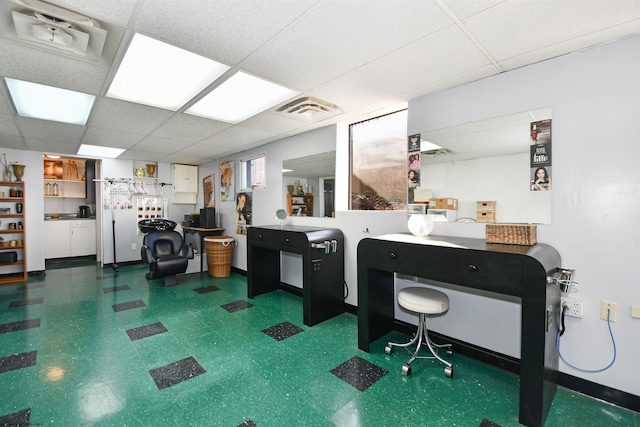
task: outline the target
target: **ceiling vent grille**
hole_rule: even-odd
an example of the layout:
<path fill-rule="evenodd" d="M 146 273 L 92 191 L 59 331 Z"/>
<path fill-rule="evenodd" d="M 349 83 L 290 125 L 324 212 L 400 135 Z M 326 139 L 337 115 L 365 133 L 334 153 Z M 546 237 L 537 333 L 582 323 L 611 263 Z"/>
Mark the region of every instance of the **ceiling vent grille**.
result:
<path fill-rule="evenodd" d="M 12 40 L 53 51 L 69 54 L 95 62 L 99 62 L 103 52 L 107 36 L 107 31 L 101 28 L 93 19 L 39 0 L 16 0 L 3 4 L 8 10 L 3 11 L 0 19 L 6 24 L 1 32 L 3 37 Z"/>
<path fill-rule="evenodd" d="M 311 97 L 303 97 L 288 103 L 276 109 L 276 113 L 308 122 L 315 122 L 340 114 L 343 110 L 339 107 L 335 105 L 319 99 Z"/>
<path fill-rule="evenodd" d="M 453 154 L 451 151 L 445 148 L 438 148 L 440 149 L 436 149 L 422 152 L 422 155 L 428 158 L 430 158 L 444 156 Z"/>

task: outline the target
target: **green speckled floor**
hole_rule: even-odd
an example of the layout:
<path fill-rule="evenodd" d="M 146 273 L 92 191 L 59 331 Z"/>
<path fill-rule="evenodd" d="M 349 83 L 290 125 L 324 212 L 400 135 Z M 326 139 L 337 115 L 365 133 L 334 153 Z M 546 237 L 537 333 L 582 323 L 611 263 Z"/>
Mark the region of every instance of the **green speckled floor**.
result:
<path fill-rule="evenodd" d="M 518 426 L 518 376 L 454 353 L 455 378 L 445 378 L 442 367 L 429 361 L 415 361 L 412 375 L 404 378 L 399 371 L 407 356 L 402 350 L 387 356 L 383 350 L 385 338 L 370 355 L 357 349 L 357 318 L 347 313 L 310 328 L 302 323 L 302 298 L 280 291 L 248 300 L 245 277 L 235 274 L 222 280 L 196 275 L 187 276 L 178 286 L 163 288 L 160 281 L 146 281 L 144 265 L 122 267 L 117 275 L 111 270 L 88 266 L 47 270 L 46 277 L 30 279 L 27 285 L 11 285 L 0 287 L 0 423 L 57 426 L 240 426 L 479 426 L 485 419 L 502 426 Z M 550 426 L 639 426 L 638 414 L 560 389 L 545 425 Z M 388 372 L 362 392 L 330 372 L 347 362 L 370 362 Z M 261 332 L 278 324 L 275 339 Z M 250 308 L 238 303 L 224 310 L 225 303 L 250 302 Z M 134 308 L 115 311 L 114 306 L 124 308 L 132 301 Z M 396 333 L 387 338 L 398 340 L 406 338 Z M 193 289 L 209 287 L 198 294 Z"/>

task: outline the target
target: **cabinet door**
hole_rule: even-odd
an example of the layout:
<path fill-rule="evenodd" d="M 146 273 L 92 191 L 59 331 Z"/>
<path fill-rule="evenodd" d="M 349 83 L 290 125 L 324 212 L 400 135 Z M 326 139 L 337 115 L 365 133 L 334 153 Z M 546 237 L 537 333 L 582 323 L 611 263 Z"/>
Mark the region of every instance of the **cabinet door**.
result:
<path fill-rule="evenodd" d="M 45 221 L 45 259 L 70 257 L 70 250 L 69 227 L 69 221 L 50 220 L 52 221 Z"/>
<path fill-rule="evenodd" d="M 83 256 L 96 254 L 96 245 L 95 220 L 82 220 L 80 221 L 72 221 L 70 228 L 70 256 Z"/>
<path fill-rule="evenodd" d="M 198 189 L 198 171 L 196 166 L 182 165 L 175 164 L 177 165 L 173 165 L 174 169 L 174 191 L 178 192 L 197 193 Z"/>

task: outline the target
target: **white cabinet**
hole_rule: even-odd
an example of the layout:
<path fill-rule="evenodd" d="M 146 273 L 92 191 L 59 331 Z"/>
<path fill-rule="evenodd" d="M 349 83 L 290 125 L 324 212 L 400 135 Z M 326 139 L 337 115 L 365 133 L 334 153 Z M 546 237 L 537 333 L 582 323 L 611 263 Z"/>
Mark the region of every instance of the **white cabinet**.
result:
<path fill-rule="evenodd" d="M 96 254 L 96 229 L 95 220 L 79 220 L 75 221 L 68 221 L 70 224 L 70 257 L 80 256 L 92 255 Z"/>
<path fill-rule="evenodd" d="M 45 221 L 45 259 L 68 257 L 70 256 L 69 222 L 64 220 L 51 220 L 49 221 Z"/>
<path fill-rule="evenodd" d="M 95 220 L 51 220 L 45 222 L 45 259 L 60 258 L 91 255 L 96 254 L 96 227 Z"/>
<path fill-rule="evenodd" d="M 189 165 L 173 164 L 173 204 L 195 204 L 198 190 L 198 167 Z"/>

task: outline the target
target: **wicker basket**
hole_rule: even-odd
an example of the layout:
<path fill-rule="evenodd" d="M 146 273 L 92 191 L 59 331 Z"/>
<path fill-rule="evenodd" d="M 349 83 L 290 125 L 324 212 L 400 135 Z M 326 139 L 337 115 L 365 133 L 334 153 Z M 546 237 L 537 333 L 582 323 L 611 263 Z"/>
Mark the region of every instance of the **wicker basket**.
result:
<path fill-rule="evenodd" d="M 537 228 L 535 224 L 503 224 L 486 224 L 486 243 L 498 243 L 531 246 L 537 244 Z"/>
<path fill-rule="evenodd" d="M 205 244 L 208 270 L 208 274 L 213 277 L 228 277 L 231 273 L 231 264 L 233 249 L 234 238 L 227 236 L 209 236 L 204 238 Z"/>

